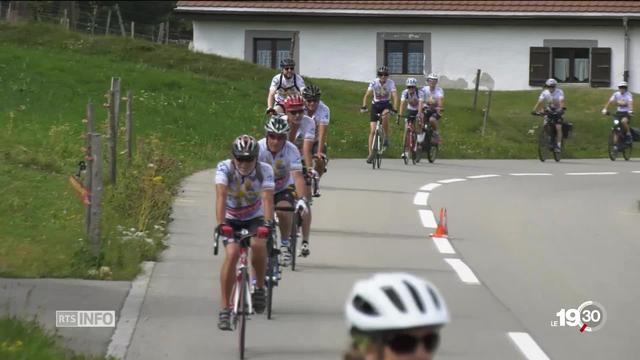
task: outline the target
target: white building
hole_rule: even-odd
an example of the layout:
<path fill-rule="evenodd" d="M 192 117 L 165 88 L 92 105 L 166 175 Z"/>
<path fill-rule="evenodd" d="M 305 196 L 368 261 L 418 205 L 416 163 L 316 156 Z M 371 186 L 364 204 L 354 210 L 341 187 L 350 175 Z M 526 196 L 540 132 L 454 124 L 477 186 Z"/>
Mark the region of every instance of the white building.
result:
<path fill-rule="evenodd" d="M 403 81 L 408 75 L 424 79 L 424 74 L 435 72 L 442 76 L 442 86 L 449 88 L 473 88 L 477 70 L 482 69 L 481 84 L 500 90 L 521 90 L 540 86 L 546 78 L 554 77 L 560 82 L 596 87 L 612 87 L 626 76 L 632 91 L 640 91 L 640 1 L 312 1 L 178 1 L 176 12 L 193 19 L 194 50 L 258 63 L 275 68 L 282 57 L 288 57 L 292 49 L 298 72 L 306 76 L 362 81 L 374 79 L 377 66 L 388 65 L 395 80 Z"/>

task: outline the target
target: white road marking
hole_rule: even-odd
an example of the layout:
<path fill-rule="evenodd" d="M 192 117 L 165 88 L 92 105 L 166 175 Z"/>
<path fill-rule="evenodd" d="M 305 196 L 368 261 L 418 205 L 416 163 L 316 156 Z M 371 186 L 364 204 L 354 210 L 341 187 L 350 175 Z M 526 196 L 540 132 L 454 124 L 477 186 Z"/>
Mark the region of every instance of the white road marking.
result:
<path fill-rule="evenodd" d="M 440 253 L 447 254 L 455 254 L 455 251 L 451 245 L 447 238 L 437 237 L 433 237 L 434 242 Z"/>
<path fill-rule="evenodd" d="M 573 176 L 590 175 L 614 175 L 619 173 L 617 172 L 586 172 L 582 173 L 566 173 L 565 175 Z"/>
<path fill-rule="evenodd" d="M 469 284 L 481 284 L 477 278 L 473 272 L 462 260 L 454 258 L 445 258 L 444 260 L 452 267 L 462 281 Z"/>
<path fill-rule="evenodd" d="M 420 190 L 427 191 L 431 191 L 440 186 L 441 186 L 441 184 L 435 183 L 429 183 L 420 188 Z"/>
<path fill-rule="evenodd" d="M 460 178 L 455 178 L 453 179 L 447 179 L 438 181 L 439 183 L 446 184 L 458 182 L 466 181 L 466 179 Z"/>
<path fill-rule="evenodd" d="M 528 360 L 549 360 L 549 358 L 528 333 L 522 332 L 509 332 L 508 334 L 511 339 L 516 345 Z"/>
<path fill-rule="evenodd" d="M 640 174 L 640 171 L 632 171 L 632 173 Z"/>
<path fill-rule="evenodd" d="M 148 286 L 149 282 L 155 263 L 146 261 L 142 264 L 143 272 L 132 283 L 124 304 L 120 312 L 117 324 L 107 350 L 107 357 L 113 356 L 114 358 L 124 359 L 131 341 L 138 319 L 140 311 Z"/>
<path fill-rule="evenodd" d="M 432 211 L 430 210 L 421 209 L 419 210 L 418 210 L 423 226 L 427 228 L 436 228 L 437 226 L 436 220 Z"/>
<path fill-rule="evenodd" d="M 414 198 L 414 205 L 422 205 L 427 206 L 428 202 L 429 194 L 428 192 L 417 192 Z"/>
<path fill-rule="evenodd" d="M 487 178 L 498 177 L 501 175 L 492 174 L 489 174 L 485 175 L 481 175 L 471 176 L 467 176 L 468 179 L 480 179 Z"/>
<path fill-rule="evenodd" d="M 508 175 L 517 176 L 552 176 L 552 174 L 548 173 L 511 173 Z"/>

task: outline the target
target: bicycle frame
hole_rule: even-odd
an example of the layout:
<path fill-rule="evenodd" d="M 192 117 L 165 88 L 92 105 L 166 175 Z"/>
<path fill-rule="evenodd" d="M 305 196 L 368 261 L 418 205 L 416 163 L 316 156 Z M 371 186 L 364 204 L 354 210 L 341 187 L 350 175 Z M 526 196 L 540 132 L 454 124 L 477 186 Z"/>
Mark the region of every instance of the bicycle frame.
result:
<path fill-rule="evenodd" d="M 241 246 L 240 253 L 240 257 L 238 263 L 236 275 L 236 283 L 233 292 L 233 315 L 237 318 L 241 308 L 242 304 L 240 304 L 240 291 L 241 287 L 244 287 L 247 295 L 251 294 L 248 261 L 248 247 Z M 253 309 L 251 296 L 246 296 L 247 306 L 247 314 L 253 314 Z"/>

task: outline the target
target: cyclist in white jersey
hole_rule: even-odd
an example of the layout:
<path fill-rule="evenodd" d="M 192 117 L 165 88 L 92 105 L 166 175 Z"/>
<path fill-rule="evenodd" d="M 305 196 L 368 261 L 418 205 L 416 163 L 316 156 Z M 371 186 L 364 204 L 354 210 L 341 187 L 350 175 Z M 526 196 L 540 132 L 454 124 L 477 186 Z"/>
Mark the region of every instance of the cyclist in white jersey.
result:
<path fill-rule="evenodd" d="M 390 135 L 388 121 L 390 112 L 395 114 L 398 103 L 398 97 L 395 84 L 393 80 L 389 79 L 389 69 L 385 66 L 378 68 L 377 75 L 378 77 L 369 84 L 362 103 L 361 112 L 367 112 L 368 97 L 373 96 L 370 119 L 370 128 L 368 142 L 368 148 L 369 154 L 366 162 L 371 164 L 373 160 L 372 145 L 376 127 L 377 115 L 381 114 L 383 127 L 385 136 L 383 146 L 388 147 Z"/>
<path fill-rule="evenodd" d="M 618 84 L 618 91 L 613 94 L 602 110 L 603 115 L 607 114 L 609 105 L 614 102 L 617 104 L 617 108 L 616 117 L 622 122 L 625 133 L 625 142 L 630 145 L 633 141 L 629 121 L 633 112 L 633 100 L 631 92 L 628 91 L 628 85 L 626 81 L 623 81 Z M 614 134 L 614 143 L 617 143 L 617 135 Z"/>
<path fill-rule="evenodd" d="M 562 127 L 564 110 L 566 110 L 564 93 L 561 89 L 557 88 L 557 81 L 551 77 L 550 79 L 546 80 L 545 85 L 546 89 L 542 91 L 539 96 L 538 101 L 534 107 L 532 112 L 539 112 L 544 109 L 547 114 L 545 117 L 545 124 L 548 122 L 552 123 L 555 127 L 556 131 L 556 145 L 553 147 L 555 152 L 561 152 L 561 142 L 563 134 Z"/>
<path fill-rule="evenodd" d="M 424 94 L 421 89 L 417 89 L 417 79 L 413 78 L 408 78 L 406 81 L 406 88 L 402 93 L 400 97 L 401 101 L 399 109 L 399 117 L 402 117 L 406 106 L 407 112 L 407 123 L 414 128 L 414 130 L 418 135 L 418 142 L 422 142 L 423 138 L 423 130 L 421 118 L 418 116 L 420 103 L 424 98 Z M 408 157 L 403 148 L 402 158 Z M 418 119 L 418 127 L 415 126 L 416 119 Z"/>
<path fill-rule="evenodd" d="M 318 178 L 322 176 L 326 170 L 326 165 L 328 160 L 327 156 L 326 147 L 327 131 L 330 120 L 330 108 L 320 99 L 321 95 L 321 91 L 319 87 L 314 85 L 309 86 L 305 87 L 302 94 L 305 101 L 305 115 L 311 118 L 315 121 L 316 129 L 316 134 L 312 152 L 315 166 L 314 168 L 318 174 Z"/>
<path fill-rule="evenodd" d="M 284 113 L 283 101 L 290 95 L 299 94 L 301 93 L 305 86 L 304 79 L 299 75 L 294 72 L 295 68 L 295 61 L 289 58 L 285 58 L 280 62 L 281 73 L 274 76 L 270 85 L 267 103 L 267 113 Z"/>
<path fill-rule="evenodd" d="M 256 287 L 252 296 L 254 308 L 257 313 L 263 313 L 266 303 L 264 284 L 267 260 L 266 239 L 273 225 L 273 215 L 274 177 L 271 165 L 257 160 L 259 149 L 258 142 L 253 138 L 247 135 L 242 135 L 235 140 L 232 146 L 233 158 L 219 162 L 217 166 L 215 179 L 216 189 L 216 218 L 217 222 L 216 233 L 222 236 L 225 249 L 225 258 L 221 268 L 220 280 L 221 290 L 221 310 L 219 316 L 218 327 L 222 330 L 231 330 L 230 318 L 231 312 L 231 305 L 230 298 L 236 274 L 235 269 L 240 253 L 240 248 L 233 237 L 233 233 L 243 228 L 256 235 L 251 239 L 251 262 L 256 275 Z"/>
<path fill-rule="evenodd" d="M 423 101 L 420 102 L 420 114 L 424 115 L 424 117 L 431 125 L 433 129 L 433 137 L 432 141 L 438 145 L 441 141 L 438 129 L 439 119 L 441 118 L 444 107 L 444 92 L 442 88 L 437 86 L 439 76 L 434 73 L 430 73 L 427 77 L 427 86 L 422 88 L 423 96 Z"/>
<path fill-rule="evenodd" d="M 303 174 L 305 178 L 306 184 L 305 192 L 300 194 L 303 200 L 308 204 L 308 201 L 311 197 L 310 175 L 315 171 L 312 166 L 312 150 L 315 137 L 315 124 L 314 120 L 304 114 L 304 99 L 299 95 L 291 95 L 285 99 L 284 104 L 288 122 L 291 129 L 289 136 L 289 141 L 293 142 L 298 148 L 303 158 Z M 302 232 L 303 244 L 301 247 L 301 255 L 306 257 L 309 253 L 308 247 L 312 218 L 310 206 L 303 218 Z"/>
<path fill-rule="evenodd" d="M 296 146 L 287 139 L 290 129 L 286 116 L 282 115 L 274 115 L 265 123 L 265 128 L 267 137 L 259 141 L 260 151 L 259 160 L 272 165 L 275 179 L 274 202 L 277 207 L 292 207 L 301 209 L 304 213 L 308 212 L 306 201 L 297 194 L 304 194 L 306 190 L 306 184 L 302 172 L 302 163 L 300 153 Z M 281 236 L 281 261 L 283 266 L 289 266 L 291 262 L 291 255 L 289 239 L 292 222 L 292 212 L 277 211 Z"/>

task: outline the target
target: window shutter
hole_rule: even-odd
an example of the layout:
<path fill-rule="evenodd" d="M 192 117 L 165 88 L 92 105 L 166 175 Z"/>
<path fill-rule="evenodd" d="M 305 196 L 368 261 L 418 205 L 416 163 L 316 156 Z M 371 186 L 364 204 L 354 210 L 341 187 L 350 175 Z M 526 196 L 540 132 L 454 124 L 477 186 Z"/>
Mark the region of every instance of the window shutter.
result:
<path fill-rule="evenodd" d="M 544 85 L 545 81 L 550 77 L 550 48 L 546 47 L 530 47 L 530 54 L 529 77 L 529 85 L 534 86 L 540 86 Z"/>
<path fill-rule="evenodd" d="M 591 48 L 591 87 L 609 87 L 611 84 L 611 48 Z"/>

